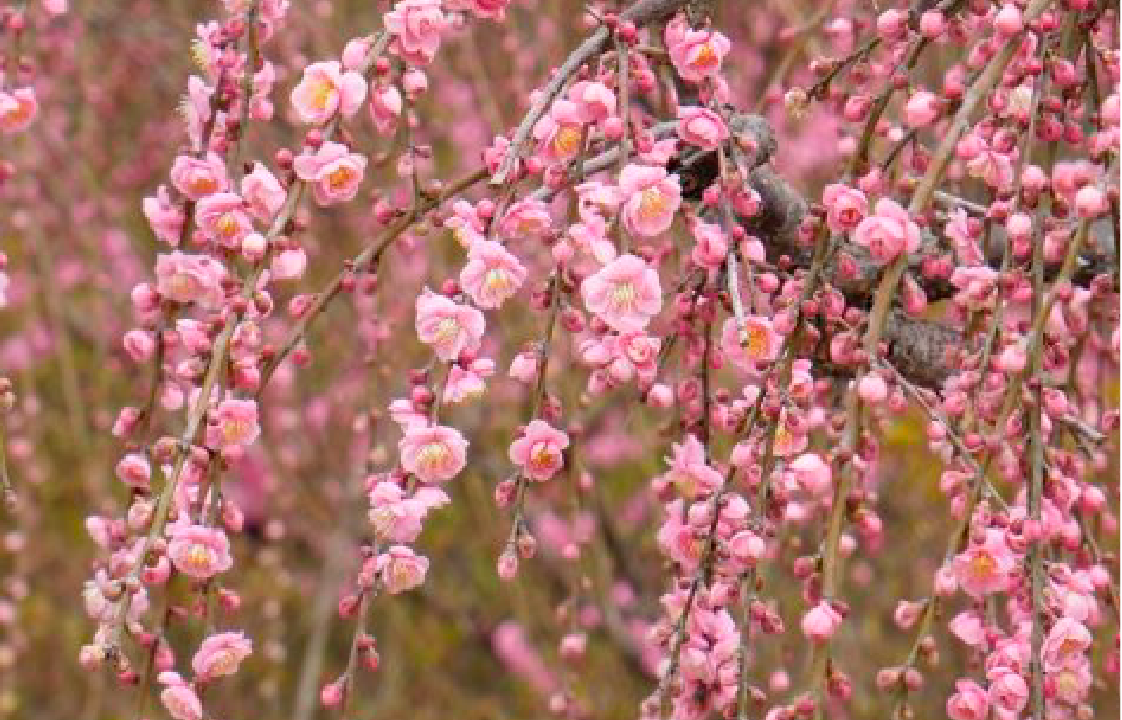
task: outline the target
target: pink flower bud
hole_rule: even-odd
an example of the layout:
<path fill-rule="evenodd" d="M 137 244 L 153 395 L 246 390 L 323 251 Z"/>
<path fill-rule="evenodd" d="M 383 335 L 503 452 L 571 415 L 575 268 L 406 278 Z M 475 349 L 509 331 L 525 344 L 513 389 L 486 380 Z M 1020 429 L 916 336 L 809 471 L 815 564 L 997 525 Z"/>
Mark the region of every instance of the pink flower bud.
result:
<path fill-rule="evenodd" d="M 1014 4 L 1005 4 L 997 14 L 994 19 L 994 26 L 998 33 L 1004 37 L 1008 38 L 1013 36 L 1020 32 L 1023 28 L 1023 19 L 1021 11 Z"/>

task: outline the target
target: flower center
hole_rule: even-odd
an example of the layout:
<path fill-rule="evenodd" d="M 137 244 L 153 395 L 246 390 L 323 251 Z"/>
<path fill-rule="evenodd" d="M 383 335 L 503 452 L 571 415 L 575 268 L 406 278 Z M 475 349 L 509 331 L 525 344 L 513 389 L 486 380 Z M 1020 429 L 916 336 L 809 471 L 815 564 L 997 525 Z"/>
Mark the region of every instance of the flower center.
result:
<path fill-rule="evenodd" d="M 432 470 L 440 468 L 447 460 L 451 454 L 448 449 L 443 443 L 431 443 L 422 447 L 419 451 L 417 457 L 418 465 L 425 470 Z"/>
<path fill-rule="evenodd" d="M 189 185 L 192 191 L 196 194 L 204 195 L 212 193 L 217 187 L 217 183 L 212 177 L 202 176 L 193 178 Z"/>
<path fill-rule="evenodd" d="M 236 671 L 238 664 L 238 659 L 232 652 L 227 650 L 217 652 L 212 661 L 211 675 L 227 675 L 232 674 Z"/>
<path fill-rule="evenodd" d="M 695 60 L 695 64 L 704 67 L 710 67 L 716 64 L 718 58 L 710 43 L 707 42 L 699 48 Z"/>
<path fill-rule="evenodd" d="M 345 166 L 339 166 L 328 175 L 328 183 L 332 190 L 338 191 L 343 188 L 351 181 L 353 174 L 350 169 Z"/>
<path fill-rule="evenodd" d="M 226 237 L 231 237 L 236 233 L 238 226 L 237 220 L 232 213 L 228 212 L 221 216 L 217 222 L 216 227 L 220 234 Z"/>
<path fill-rule="evenodd" d="M 483 285 L 485 290 L 493 294 L 497 294 L 502 293 L 508 290 L 512 284 L 508 273 L 503 268 L 493 268 L 486 273 Z"/>
<path fill-rule="evenodd" d="M 581 137 L 581 132 L 575 127 L 571 125 L 564 125 L 557 131 L 554 141 L 554 147 L 558 154 L 565 156 L 575 154 L 579 148 Z"/>
<path fill-rule="evenodd" d="M 612 308 L 615 312 L 629 312 L 633 307 L 637 298 L 637 291 L 633 283 L 629 282 L 624 282 L 615 286 L 611 291 L 609 297 L 609 301 Z"/>
<path fill-rule="evenodd" d="M 188 567 L 198 572 L 204 572 L 211 566 L 213 554 L 211 549 L 204 545 L 196 543 L 191 545 L 186 553 L 185 562 Z"/>
<path fill-rule="evenodd" d="M 248 420 L 240 419 L 231 419 L 224 422 L 222 429 L 223 436 L 227 444 L 235 444 L 239 443 L 249 435 L 252 428 L 251 424 Z"/>
<path fill-rule="evenodd" d="M 988 580 L 996 575 L 997 563 L 990 554 L 984 552 L 980 552 L 973 557 L 970 562 L 970 570 L 974 579 L 979 580 Z"/>
<path fill-rule="evenodd" d="M 327 81 L 322 79 L 314 82 L 310 95 L 310 102 L 316 109 L 321 111 L 325 110 L 333 98 L 335 91 L 334 85 Z"/>
<path fill-rule="evenodd" d="M 760 360 L 766 358 L 768 347 L 768 334 L 766 329 L 758 325 L 748 324 L 745 329 L 742 344 L 749 360 Z"/>
<path fill-rule="evenodd" d="M 668 205 L 667 199 L 657 187 L 650 187 L 640 192 L 639 214 L 641 218 L 649 220 L 656 218 L 663 214 L 666 210 Z"/>
<path fill-rule="evenodd" d="M 195 293 L 197 286 L 195 280 L 190 274 L 184 273 L 177 273 L 169 279 L 168 286 L 171 294 L 175 299 L 183 301 L 190 299 Z"/>
<path fill-rule="evenodd" d="M 435 332 L 435 338 L 437 343 L 441 345 L 449 344 L 455 341 L 460 329 L 458 322 L 452 318 L 443 318 L 437 324 Z"/>
<path fill-rule="evenodd" d="M 551 467 L 554 455 L 552 449 L 548 443 L 540 442 L 533 446 L 530 455 L 530 462 L 534 469 L 541 470 L 545 470 Z"/>

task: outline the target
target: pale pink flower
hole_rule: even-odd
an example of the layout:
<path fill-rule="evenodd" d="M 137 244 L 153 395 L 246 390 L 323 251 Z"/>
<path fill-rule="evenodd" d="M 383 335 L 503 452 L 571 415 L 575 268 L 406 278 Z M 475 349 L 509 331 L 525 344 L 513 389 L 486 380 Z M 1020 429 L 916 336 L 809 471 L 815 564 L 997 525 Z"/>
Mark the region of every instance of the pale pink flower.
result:
<path fill-rule="evenodd" d="M 401 115 L 403 107 L 403 100 L 400 92 L 395 85 L 391 84 L 381 87 L 371 84 L 371 89 L 369 107 L 369 112 L 371 119 L 379 133 L 386 134 L 394 129 Z"/>
<path fill-rule="evenodd" d="M 616 105 L 616 97 L 613 91 L 600 82 L 582 80 L 572 85 L 568 92 L 569 99 L 576 104 L 579 116 L 584 123 L 598 123 L 603 122 L 615 113 Z"/>
<path fill-rule="evenodd" d="M 965 644 L 972 647 L 984 647 L 987 641 L 984 624 L 977 614 L 969 611 L 964 611 L 953 618 L 948 625 L 952 634 Z"/>
<path fill-rule="evenodd" d="M 446 296 L 425 289 L 416 301 L 416 315 L 415 326 L 420 340 L 433 348 L 435 354 L 443 361 L 450 362 L 457 359 L 466 350 L 472 353 L 478 349 L 485 329 L 484 315 L 477 309 L 469 305 L 458 304 Z"/>
<path fill-rule="evenodd" d="M 687 435 L 682 443 L 673 443 L 672 448 L 672 455 L 666 458 L 669 468 L 660 480 L 675 487 L 681 496 L 689 501 L 712 494 L 723 483 L 723 476 L 707 463 L 705 449 L 695 435 Z"/>
<path fill-rule="evenodd" d="M 622 218 L 629 232 L 646 237 L 654 237 L 668 230 L 681 203 L 681 189 L 677 175 L 668 175 L 664 167 L 631 164 L 625 167 L 620 174 L 619 185 L 623 197 Z"/>
<path fill-rule="evenodd" d="M 499 229 L 503 237 L 510 239 L 531 238 L 539 238 L 545 235 L 550 231 L 552 224 L 548 206 L 540 200 L 526 198 L 512 205 L 504 214 L 500 223 Z"/>
<path fill-rule="evenodd" d="M 739 367 L 749 370 L 755 370 L 760 363 L 770 362 L 776 358 L 782 345 L 782 338 L 775 329 L 771 318 L 759 316 L 745 316 L 743 330 L 738 325 L 736 318 L 728 318 L 722 326 L 721 344 L 727 358 Z"/>
<path fill-rule="evenodd" d="M 731 42 L 722 33 L 709 30 L 695 30 L 680 27 L 673 30 L 668 23 L 666 35 L 666 40 L 671 61 L 680 76 L 688 82 L 699 83 L 718 74 L 724 58 L 731 48 Z"/>
<path fill-rule="evenodd" d="M 1062 617 L 1053 627 L 1048 634 L 1043 646 L 1042 653 L 1045 671 L 1050 672 L 1075 665 L 1091 645 L 1092 637 L 1087 628 L 1081 623 L 1068 617 Z"/>
<path fill-rule="evenodd" d="M 450 499 L 441 489 L 432 487 L 419 487 L 412 497 L 406 497 L 404 492 L 395 482 L 381 481 L 374 486 L 369 495 L 370 509 L 368 516 L 378 538 L 398 543 L 409 543 L 415 541 L 422 529 L 422 521 L 429 511 L 449 503 Z"/>
<path fill-rule="evenodd" d="M 831 488 L 832 474 L 830 465 L 824 461 L 818 453 L 806 453 L 794 459 L 789 466 L 799 486 L 812 495 L 821 495 Z"/>
<path fill-rule="evenodd" d="M 708 108 L 696 106 L 678 107 L 677 118 L 677 133 L 683 142 L 709 150 L 715 149 L 718 145 L 729 137 L 729 132 L 725 123 L 719 115 Z"/>
<path fill-rule="evenodd" d="M 284 204 L 287 194 L 275 176 L 262 163 L 256 162 L 252 171 L 241 180 L 241 193 L 254 216 L 263 222 L 269 222 L 274 218 Z"/>
<path fill-rule="evenodd" d="M 383 584 L 388 594 L 396 594 L 416 588 L 424 582 L 430 561 L 422 556 L 417 555 L 411 548 L 401 545 L 394 545 L 377 557 L 376 568 L 381 574 Z"/>
<path fill-rule="evenodd" d="M 246 203 L 238 194 L 231 192 L 218 192 L 206 196 L 197 202 L 195 215 L 197 223 L 207 236 L 224 247 L 232 249 L 237 248 L 244 237 L 253 231 L 253 223 L 246 211 Z"/>
<path fill-rule="evenodd" d="M 892 261 L 901 253 L 915 253 L 919 248 L 921 237 L 920 230 L 907 211 L 893 200 L 882 198 L 876 203 L 874 215 L 865 218 L 857 226 L 853 234 L 853 242 L 868 249 L 874 260 L 881 264 L 886 264 Z"/>
<path fill-rule="evenodd" d="M 392 49 L 408 61 L 415 64 L 426 64 L 432 61 L 439 47 L 442 33 L 448 24 L 441 7 L 441 0 L 402 0 L 395 5 L 394 10 L 386 14 L 383 18 L 386 29 L 394 38 Z"/>
<path fill-rule="evenodd" d="M 233 565 L 228 539 L 223 531 L 219 529 L 200 525 L 191 525 L 185 522 L 172 525 L 169 530 L 170 541 L 168 545 L 167 554 L 177 569 L 190 577 L 200 580 L 204 580 L 226 571 Z"/>
<path fill-rule="evenodd" d="M 476 240 L 469 248 L 467 263 L 461 271 L 459 278 L 462 287 L 479 307 L 488 309 L 498 307 L 517 292 L 525 280 L 527 271 L 518 259 L 497 242 L 485 240 Z"/>
<path fill-rule="evenodd" d="M 246 638 L 242 632 L 222 632 L 207 637 L 200 645 L 192 660 L 192 666 L 197 680 L 202 681 L 235 674 L 243 660 L 252 653 L 253 647 L 252 641 Z"/>
<path fill-rule="evenodd" d="M 208 195 L 227 190 L 229 183 L 223 159 L 213 152 L 209 152 L 202 158 L 186 155 L 177 156 L 173 162 L 170 172 L 171 183 L 178 191 L 191 200 L 197 201 Z"/>
<path fill-rule="evenodd" d="M 124 456 L 118 463 L 116 467 L 117 477 L 123 481 L 129 487 L 146 490 L 150 487 L 151 470 L 149 462 L 145 456 L 137 453 L 131 453 Z"/>
<path fill-rule="evenodd" d="M 563 450 L 569 446 L 569 438 L 567 434 L 552 427 L 543 420 L 533 420 L 522 435 L 512 443 L 509 449 L 509 455 L 511 462 L 522 468 L 525 475 L 532 480 L 543 481 L 550 479 L 563 465 Z"/>
<path fill-rule="evenodd" d="M 974 157 L 967 162 L 966 166 L 970 176 L 983 180 L 986 184 L 995 189 L 1001 190 L 1012 186 L 1014 172 L 1013 161 L 1009 155 L 992 150 L 983 142 L 983 146 Z"/>
<path fill-rule="evenodd" d="M 181 303 L 198 303 L 208 306 L 215 306 L 221 302 L 223 295 L 221 288 L 221 282 L 226 275 L 226 270 L 217 260 L 205 255 L 190 255 L 177 252 L 157 256 L 155 268 L 157 291 L 166 299 Z"/>
<path fill-rule="evenodd" d="M 165 686 L 160 695 L 161 702 L 170 716 L 176 720 L 203 720 L 204 715 L 202 704 L 196 692 L 175 672 L 162 672 L 158 677 L 159 682 Z"/>
<path fill-rule="evenodd" d="M 349 117 L 357 111 L 365 98 L 367 85 L 361 74 L 351 71 L 343 71 L 338 61 L 326 61 L 309 64 L 305 69 L 301 81 L 291 92 L 291 100 L 299 118 L 303 123 L 324 124 L 339 111 L 344 117 Z"/>
<path fill-rule="evenodd" d="M 583 135 L 584 117 L 578 104 L 561 98 L 551 105 L 548 113 L 542 116 L 533 129 L 533 136 L 538 142 L 538 154 L 547 164 L 561 164 L 576 156 L 580 150 Z"/>
<path fill-rule="evenodd" d="M 458 403 L 478 398 L 482 396 L 486 388 L 485 378 L 491 376 L 494 371 L 494 362 L 488 359 L 477 359 L 471 363 L 470 367 L 463 367 L 459 364 L 453 365 L 449 371 L 444 390 L 443 400 L 448 403 Z"/>
<path fill-rule="evenodd" d="M 773 449 L 774 454 L 778 457 L 787 457 L 800 454 L 805 450 L 808 444 L 807 429 L 804 422 L 800 420 L 796 422 L 794 416 L 784 407 L 780 412 L 779 418 L 777 419 Z"/>
<path fill-rule="evenodd" d="M 910 97 L 905 107 L 905 119 L 908 126 L 912 128 L 920 128 L 925 127 L 933 123 L 939 115 L 940 105 L 936 95 L 928 91 L 918 91 Z"/>
<path fill-rule="evenodd" d="M 207 445 L 212 448 L 225 451 L 235 447 L 244 447 L 253 443 L 259 434 L 257 402 L 253 400 L 224 399 L 212 412 L 207 427 L 206 437 Z"/>
<path fill-rule="evenodd" d="M 1010 577 L 1016 566 L 1016 558 L 1005 542 L 1003 533 L 999 530 L 988 529 L 984 542 L 971 545 L 966 551 L 955 556 L 952 563 L 959 585 L 974 598 L 980 598 L 988 594 L 1004 590 L 1008 587 Z"/>
<path fill-rule="evenodd" d="M 0 132 L 9 133 L 14 133 L 25 129 L 33 122 L 38 112 L 38 105 L 34 90 L 28 87 L 14 89 L 9 92 L 0 90 Z"/>
<path fill-rule="evenodd" d="M 511 364 L 508 373 L 511 377 L 526 384 L 531 383 L 536 376 L 538 368 L 539 358 L 537 353 L 524 351 L 516 355 Z"/>
<path fill-rule="evenodd" d="M 362 180 L 367 160 L 362 154 L 351 152 L 346 145 L 334 142 L 324 142 L 314 154 L 303 154 L 294 159 L 294 170 L 299 178 L 313 184 L 315 200 L 322 206 L 348 201 L 354 198 Z"/>
<path fill-rule="evenodd" d="M 407 472 L 415 475 L 424 483 L 444 483 L 456 476 L 466 464 L 466 451 L 468 443 L 456 429 L 443 426 L 432 426 L 426 427 L 415 425 L 405 428 L 405 434 L 399 444 L 402 468 Z"/>
<path fill-rule="evenodd" d="M 137 363 L 144 362 L 151 358 L 156 348 L 156 341 L 152 332 L 144 330 L 135 329 L 127 332 L 124 336 L 123 341 L 123 345 L 127 353 L 132 360 Z"/>
<path fill-rule="evenodd" d="M 1027 706 L 1029 692 L 1027 684 L 1019 673 L 1007 670 L 998 674 L 991 681 L 988 692 L 988 698 L 995 710 L 1002 710 L 1008 713 L 1007 717 L 1014 718 Z"/>
<path fill-rule="evenodd" d="M 1061 701 L 1075 706 L 1085 700 L 1092 681 L 1092 675 L 1089 660 L 1084 656 L 1080 656 L 1079 661 L 1070 666 L 1064 667 L 1049 674 L 1046 678 L 1046 687 L 1053 689 L 1057 698 Z"/>
<path fill-rule="evenodd" d="M 868 200 L 863 192 L 842 184 L 828 184 L 823 191 L 823 199 L 827 212 L 827 225 L 832 232 L 843 233 L 854 230 L 863 219 L 867 216 L 869 211 Z"/>
<path fill-rule="evenodd" d="M 639 257 L 629 254 L 618 257 L 582 282 L 581 293 L 587 308 L 599 317 L 610 327 L 620 332 L 642 331 L 661 308 L 661 289 L 657 272 L 651 268 Z"/>
<path fill-rule="evenodd" d="M 305 272 L 307 265 L 307 258 L 304 249 L 300 247 L 287 248 L 274 255 L 270 263 L 270 270 L 274 280 L 288 280 L 300 278 Z"/>
<path fill-rule="evenodd" d="M 988 714 L 989 706 L 988 698 L 985 690 L 972 680 L 966 679 L 960 679 L 955 682 L 956 692 L 946 701 L 946 710 L 948 717 L 952 720 L 985 720 Z"/>
<path fill-rule="evenodd" d="M 801 622 L 801 629 L 808 638 L 815 642 L 822 643 L 828 641 L 841 625 L 843 619 L 830 603 L 825 601 L 821 601 L 804 615 Z"/>
<path fill-rule="evenodd" d="M 142 202 L 143 212 L 153 232 L 159 240 L 173 246 L 177 246 L 181 238 L 185 217 L 181 206 L 172 203 L 166 186 L 159 185 L 156 197 L 145 197 Z"/>

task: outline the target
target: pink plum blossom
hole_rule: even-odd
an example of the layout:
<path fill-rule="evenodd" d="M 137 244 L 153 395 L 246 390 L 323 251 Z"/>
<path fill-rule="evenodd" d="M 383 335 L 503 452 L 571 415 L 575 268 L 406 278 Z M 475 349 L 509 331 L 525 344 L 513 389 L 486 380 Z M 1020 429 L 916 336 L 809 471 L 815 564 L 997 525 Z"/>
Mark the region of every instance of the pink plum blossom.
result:
<path fill-rule="evenodd" d="M 393 545 L 385 552 L 378 556 L 376 566 L 381 575 L 382 582 L 388 594 L 396 594 L 413 589 L 423 584 L 427 573 L 429 562 L 427 558 L 417 555 L 411 548 L 401 545 Z"/>
<path fill-rule="evenodd" d="M 447 23 L 441 8 L 441 0 L 400 0 L 391 12 L 385 14 L 383 18 L 386 29 L 394 38 L 393 49 L 405 59 L 413 64 L 426 64 L 432 61 L 440 45 L 441 37 Z"/>
<path fill-rule="evenodd" d="M 498 307 L 516 293 L 526 279 L 527 271 L 518 259 L 497 242 L 479 239 L 470 246 L 467 263 L 460 273 L 460 284 L 479 307 L 489 309 Z"/>
<path fill-rule="evenodd" d="M 199 580 L 205 580 L 229 569 L 233 564 L 228 539 L 221 529 L 183 523 L 170 526 L 169 533 L 170 539 L 167 553 L 178 570 L 186 575 Z"/>
<path fill-rule="evenodd" d="M 620 174 L 619 185 L 623 197 L 622 218 L 629 232 L 644 237 L 654 237 L 669 229 L 681 202 L 681 190 L 677 175 L 669 175 L 663 167 L 640 165 L 627 165 Z"/>
<path fill-rule="evenodd" d="M 324 124 L 338 112 L 345 117 L 351 117 L 361 106 L 366 95 L 367 83 L 359 73 L 351 71 L 344 71 L 338 61 L 328 61 L 309 64 L 305 69 L 301 81 L 291 92 L 291 101 L 300 120 L 305 123 Z"/>
<path fill-rule="evenodd" d="M 526 428 L 525 432 L 510 445 L 509 456 L 512 462 L 521 468 L 528 478 L 539 482 L 550 479 L 563 465 L 563 450 L 569 446 L 569 439 L 567 434 L 552 427 L 542 420 L 533 420 Z"/>
<path fill-rule="evenodd" d="M 583 281 L 580 289 L 586 307 L 600 318 L 610 327 L 620 332 L 641 331 L 661 309 L 661 289 L 657 272 L 648 266 L 641 258 L 628 254 L 617 258 Z"/>
<path fill-rule="evenodd" d="M 415 425 L 406 429 L 405 434 L 399 444 L 402 466 L 405 471 L 415 475 L 424 483 L 444 483 L 456 476 L 466 464 L 466 451 L 468 443 L 456 429 L 443 426 L 432 426 L 424 427 Z"/>
<path fill-rule="evenodd" d="M 853 242 L 868 249 L 874 260 L 881 264 L 889 263 L 902 253 L 915 253 L 919 248 L 921 237 L 919 227 L 910 217 L 907 211 L 894 201 L 883 197 L 876 203 L 874 215 L 864 218 L 856 227 L 853 234 Z"/>
<path fill-rule="evenodd" d="M 423 343 L 431 346 L 438 357 L 447 362 L 455 360 L 465 351 L 472 352 L 478 350 L 485 328 L 485 319 L 480 311 L 469 305 L 458 304 L 446 296 L 434 293 L 427 289 L 417 298 L 415 326 L 418 336 Z"/>
<path fill-rule="evenodd" d="M 294 160 L 294 169 L 299 178 L 313 184 L 315 200 L 321 205 L 326 206 L 351 200 L 356 196 L 368 161 L 362 154 L 351 152 L 346 145 L 334 142 L 324 142 L 314 154 L 302 154 Z"/>
<path fill-rule="evenodd" d="M 678 108 L 678 121 L 677 132 L 682 141 L 709 150 L 714 149 L 729 136 L 728 128 L 720 116 L 708 108 L 693 106 Z"/>
<path fill-rule="evenodd" d="M 198 680 L 202 681 L 235 674 L 243 660 L 252 653 L 253 643 L 240 632 L 221 632 L 209 636 L 200 644 L 192 659 L 192 667 Z"/>

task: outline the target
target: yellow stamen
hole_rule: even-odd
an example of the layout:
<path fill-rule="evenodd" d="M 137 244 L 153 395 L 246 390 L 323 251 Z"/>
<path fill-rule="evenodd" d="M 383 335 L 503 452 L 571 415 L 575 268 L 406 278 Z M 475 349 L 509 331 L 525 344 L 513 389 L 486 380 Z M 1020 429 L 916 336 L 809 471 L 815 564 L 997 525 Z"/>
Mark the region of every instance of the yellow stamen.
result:
<path fill-rule="evenodd" d="M 644 190 L 640 193 L 640 200 L 638 214 L 645 219 L 652 219 L 661 215 L 666 211 L 668 203 L 666 198 L 658 188 L 651 187 Z"/>
<path fill-rule="evenodd" d="M 581 133 L 578 129 L 571 125 L 564 125 L 557 132 L 554 139 L 554 147 L 558 154 L 566 156 L 575 154 L 579 149 L 581 138 Z"/>

